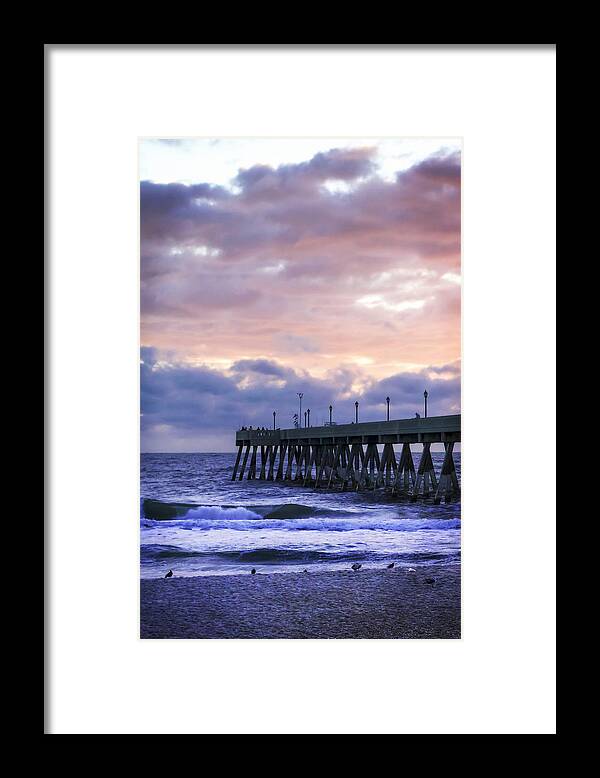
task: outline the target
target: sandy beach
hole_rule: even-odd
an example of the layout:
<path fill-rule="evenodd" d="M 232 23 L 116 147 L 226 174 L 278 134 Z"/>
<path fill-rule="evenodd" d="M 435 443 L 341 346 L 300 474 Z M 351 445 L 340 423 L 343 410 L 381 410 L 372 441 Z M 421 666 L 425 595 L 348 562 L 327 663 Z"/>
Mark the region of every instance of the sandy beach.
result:
<path fill-rule="evenodd" d="M 255 575 L 213 576 L 141 580 L 141 638 L 400 638 L 460 638 L 460 565 L 454 565 L 416 568 L 412 573 L 402 566 L 391 569 L 373 569 L 270 574 L 261 570 Z M 433 584 L 424 579 L 436 578 Z"/>

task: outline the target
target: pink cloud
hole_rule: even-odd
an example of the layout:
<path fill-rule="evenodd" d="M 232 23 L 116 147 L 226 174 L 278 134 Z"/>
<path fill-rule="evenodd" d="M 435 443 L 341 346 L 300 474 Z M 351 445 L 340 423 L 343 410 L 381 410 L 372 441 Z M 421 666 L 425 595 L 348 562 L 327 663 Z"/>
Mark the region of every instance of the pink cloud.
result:
<path fill-rule="evenodd" d="M 268 357 L 315 374 L 371 359 L 369 370 L 379 378 L 397 373 L 400 365 L 443 365 L 460 358 L 460 287 L 442 276 L 460 274 L 460 157 L 456 154 L 432 157 L 397 175 L 395 181 L 384 181 L 376 176 L 372 148 L 333 149 L 299 165 L 257 166 L 239 172 L 234 191 L 204 183 L 193 186 L 142 183 L 142 343 L 172 350 L 197 361 Z M 331 191 L 324 185 L 331 179 L 345 181 L 347 192 Z"/>

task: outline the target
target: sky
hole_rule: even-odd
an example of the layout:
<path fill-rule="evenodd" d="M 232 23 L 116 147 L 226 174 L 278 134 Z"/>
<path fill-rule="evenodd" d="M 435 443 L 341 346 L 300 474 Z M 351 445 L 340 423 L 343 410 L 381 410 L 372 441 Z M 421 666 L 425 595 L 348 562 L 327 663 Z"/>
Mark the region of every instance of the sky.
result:
<path fill-rule="evenodd" d="M 331 403 L 335 422 L 354 420 L 354 401 L 359 400 L 359 421 L 385 419 L 387 395 L 390 399 L 390 419 L 408 418 L 423 412 L 423 390 L 428 390 L 428 415 L 460 413 L 461 183 L 460 139 L 364 138 L 244 139 L 173 138 L 140 140 L 141 344 L 141 450 L 148 452 L 235 451 L 235 432 L 241 425 L 272 426 L 291 427 L 303 392 L 302 409 L 310 408 L 311 426 L 327 420 Z"/>

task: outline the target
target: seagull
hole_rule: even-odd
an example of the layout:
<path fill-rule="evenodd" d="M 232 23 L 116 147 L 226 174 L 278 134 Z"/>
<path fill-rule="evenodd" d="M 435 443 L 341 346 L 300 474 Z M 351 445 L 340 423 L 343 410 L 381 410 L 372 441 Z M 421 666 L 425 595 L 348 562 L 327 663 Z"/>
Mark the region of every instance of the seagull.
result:
<path fill-rule="evenodd" d="M 250 572 L 251 572 L 252 575 L 256 574 L 256 569 L 254 568 L 252 568 Z"/>
<path fill-rule="evenodd" d="M 437 581 L 436 580 L 435 578 L 426 578 L 424 583 L 433 584 Z"/>
<path fill-rule="evenodd" d="M 173 576 L 173 571 L 170 569 L 165 576 L 165 578 L 169 578 Z"/>
<path fill-rule="evenodd" d="M 395 564 L 393 561 L 392 563 L 391 563 L 387 565 L 387 569 L 391 569 L 394 568 Z"/>
<path fill-rule="evenodd" d="M 306 569 L 304 569 L 303 572 L 306 573 L 309 571 Z"/>
<path fill-rule="evenodd" d="M 361 564 L 355 563 L 351 566 L 354 571 L 358 571 L 362 566 Z"/>

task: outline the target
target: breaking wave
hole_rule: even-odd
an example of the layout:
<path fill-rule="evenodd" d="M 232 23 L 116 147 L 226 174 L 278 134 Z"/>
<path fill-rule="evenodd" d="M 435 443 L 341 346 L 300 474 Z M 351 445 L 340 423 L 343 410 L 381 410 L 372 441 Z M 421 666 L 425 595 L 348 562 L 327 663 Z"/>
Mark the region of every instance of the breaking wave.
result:
<path fill-rule="evenodd" d="M 460 519 L 455 517 L 403 518 L 388 511 L 372 512 L 324 509 L 313 508 L 313 516 L 295 518 L 275 519 L 264 518 L 262 514 L 244 507 L 198 506 L 188 510 L 183 516 L 167 520 L 142 517 L 141 522 L 143 527 L 150 528 L 164 526 L 186 530 L 199 529 L 203 530 L 222 529 L 243 531 L 264 529 L 297 531 L 301 530 L 342 532 L 356 530 L 383 530 L 412 532 L 426 530 L 447 530 L 461 528 Z M 264 513 L 268 513 L 272 506 L 260 506 Z"/>

